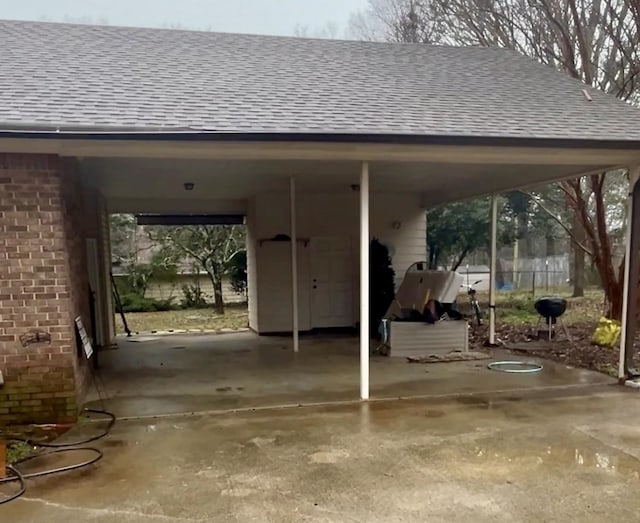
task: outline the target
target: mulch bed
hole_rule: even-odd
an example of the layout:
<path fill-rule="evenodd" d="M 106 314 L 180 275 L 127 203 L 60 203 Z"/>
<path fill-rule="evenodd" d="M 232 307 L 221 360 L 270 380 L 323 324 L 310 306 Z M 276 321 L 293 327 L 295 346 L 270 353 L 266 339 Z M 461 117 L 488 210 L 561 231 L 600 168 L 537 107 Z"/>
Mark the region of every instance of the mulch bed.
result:
<path fill-rule="evenodd" d="M 538 338 L 538 327 L 527 325 L 498 325 L 496 331 L 497 340 L 507 348 L 512 348 L 514 353 L 525 353 L 534 354 L 539 357 L 565 364 L 569 366 L 594 370 L 612 376 L 617 376 L 619 352 L 618 348 L 604 348 L 592 344 L 591 339 L 595 326 L 591 323 L 568 325 L 568 330 L 572 340 L 567 340 L 563 329 L 559 327 L 557 333 L 557 338 L 551 342 Z M 470 350 L 482 350 L 488 337 L 488 327 L 484 325 L 480 327 L 475 327 L 470 334 Z M 640 350 L 635 353 L 634 361 L 640 368 Z M 636 347 L 640 348 L 640 336 L 636 340 Z M 531 350 L 527 350 L 527 344 L 531 344 Z"/>

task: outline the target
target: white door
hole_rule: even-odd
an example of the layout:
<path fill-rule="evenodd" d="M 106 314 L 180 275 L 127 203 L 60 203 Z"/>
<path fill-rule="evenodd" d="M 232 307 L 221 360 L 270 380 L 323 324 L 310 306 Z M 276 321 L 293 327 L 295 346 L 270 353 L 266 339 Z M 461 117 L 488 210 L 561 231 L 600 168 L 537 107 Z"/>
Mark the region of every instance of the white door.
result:
<path fill-rule="evenodd" d="M 292 289 L 291 266 L 291 242 L 266 241 L 257 245 L 258 290 L 257 294 L 259 318 L 258 324 L 260 333 L 290 332 L 292 328 Z M 298 297 L 299 329 L 303 331 L 310 330 L 309 294 L 308 249 L 303 242 L 299 242 L 297 247 L 298 265 Z"/>
<path fill-rule="evenodd" d="M 345 327 L 353 325 L 352 308 L 352 270 L 350 237 L 327 237 L 325 238 L 312 238 L 310 253 L 311 315 L 312 328 Z"/>

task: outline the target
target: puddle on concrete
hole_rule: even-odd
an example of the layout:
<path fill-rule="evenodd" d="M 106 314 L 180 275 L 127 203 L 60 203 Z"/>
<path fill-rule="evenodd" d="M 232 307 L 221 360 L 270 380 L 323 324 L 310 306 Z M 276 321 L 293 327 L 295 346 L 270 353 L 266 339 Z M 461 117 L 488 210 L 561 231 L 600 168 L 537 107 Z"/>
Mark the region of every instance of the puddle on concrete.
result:
<path fill-rule="evenodd" d="M 640 460 L 624 452 L 585 435 L 577 431 L 549 432 L 546 428 L 547 437 L 543 438 L 527 435 L 515 435 L 510 431 L 497 434 L 490 438 L 483 438 L 465 450 L 465 458 L 474 461 L 490 470 L 498 471 L 502 468 L 529 470 L 543 468 L 555 473 L 599 473 L 611 475 L 618 475 L 640 481 Z M 530 431 L 536 431 L 531 426 Z"/>
<path fill-rule="evenodd" d="M 477 460 L 484 463 L 488 466 L 498 467 L 505 465 L 528 467 L 543 467 L 551 469 L 570 469 L 597 472 L 612 474 L 618 474 L 640 480 L 640 462 L 632 457 L 605 447 L 598 450 L 587 448 L 566 448 L 550 446 L 549 447 L 533 449 L 529 448 L 518 451 L 503 452 L 490 447 L 476 447 L 473 451 Z"/>

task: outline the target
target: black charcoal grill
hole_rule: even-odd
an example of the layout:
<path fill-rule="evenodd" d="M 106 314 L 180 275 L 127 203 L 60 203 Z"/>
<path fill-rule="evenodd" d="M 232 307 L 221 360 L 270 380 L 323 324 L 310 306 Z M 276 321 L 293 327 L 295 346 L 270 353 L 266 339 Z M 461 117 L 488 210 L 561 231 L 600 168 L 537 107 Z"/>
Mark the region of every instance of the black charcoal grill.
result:
<path fill-rule="evenodd" d="M 554 327 L 558 319 L 565 313 L 567 306 L 567 300 L 559 297 L 544 297 L 537 300 L 534 304 L 535 309 L 545 321 L 547 325 L 549 340 L 551 340 L 553 335 Z"/>

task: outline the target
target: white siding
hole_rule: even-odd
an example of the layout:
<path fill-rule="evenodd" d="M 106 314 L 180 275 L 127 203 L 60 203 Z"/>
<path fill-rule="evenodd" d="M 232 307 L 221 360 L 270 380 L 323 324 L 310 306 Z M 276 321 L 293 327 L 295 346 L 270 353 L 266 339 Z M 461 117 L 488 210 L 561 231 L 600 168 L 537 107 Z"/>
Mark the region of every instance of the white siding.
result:
<path fill-rule="evenodd" d="M 374 237 L 378 237 L 383 243 L 391 248 L 393 265 L 396 275 L 396 286 L 400 284 L 408 267 L 417 261 L 425 261 L 427 256 L 426 251 L 426 213 L 421 207 L 419 194 L 385 194 L 383 195 L 373 195 L 371 199 L 371 232 Z"/>
<path fill-rule="evenodd" d="M 371 234 L 390 247 L 397 283 L 401 281 L 407 268 L 414 262 L 426 260 L 426 212 L 421 208 L 419 195 L 413 193 L 371 194 Z M 297 199 L 297 226 L 299 239 L 310 239 L 314 237 L 350 237 L 352 246 L 353 286 L 353 324 L 357 321 L 359 306 L 357 301 L 359 258 L 358 246 L 359 222 L 359 196 L 357 192 L 346 192 L 342 194 L 298 194 Z M 260 304 L 259 311 L 253 311 L 255 317 L 251 324 L 252 328 L 260 332 L 273 332 L 272 325 L 290 325 L 291 308 L 284 303 L 279 312 L 269 311 L 267 322 L 262 307 L 278 307 L 270 299 L 263 300 L 261 293 L 265 287 L 262 277 L 271 278 L 268 261 L 266 266 L 267 272 L 263 274 L 261 257 L 256 254 L 260 240 L 268 239 L 278 234 L 288 235 L 290 230 L 288 193 L 266 193 L 257 196 L 246 220 L 252 229 L 249 259 L 258 261 L 249 276 L 250 304 L 254 291 Z M 308 305 L 308 282 L 300 281 L 301 287 L 306 284 L 306 288 L 301 290 L 301 306 Z M 283 262 L 279 269 L 289 275 L 290 265 Z M 281 285 L 286 285 L 290 294 L 290 284 L 283 280 Z M 284 316 L 276 321 L 274 314 Z"/>

